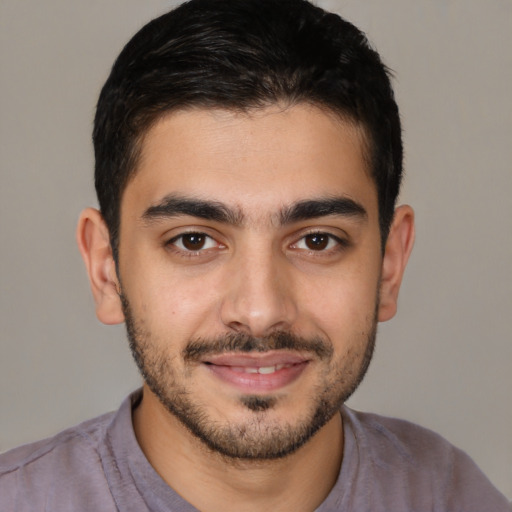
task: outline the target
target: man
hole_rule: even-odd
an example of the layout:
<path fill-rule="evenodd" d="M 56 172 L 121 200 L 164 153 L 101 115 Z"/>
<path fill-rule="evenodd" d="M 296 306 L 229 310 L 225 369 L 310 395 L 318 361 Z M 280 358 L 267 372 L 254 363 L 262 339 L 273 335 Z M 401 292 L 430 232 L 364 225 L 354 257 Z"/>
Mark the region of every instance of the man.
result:
<path fill-rule="evenodd" d="M 414 240 L 413 213 L 409 206 L 395 207 L 403 167 L 400 122 L 386 69 L 358 28 L 301 0 L 194 0 L 146 25 L 123 49 L 100 95 L 95 122 L 96 186 L 101 210 L 87 209 L 81 216 L 76 237 L 87 267 L 99 319 L 106 324 L 126 323 L 131 350 L 144 378 L 144 388 L 130 396 L 116 413 L 94 419 L 48 440 L 16 449 L 2 456 L 0 486 L 2 510 L 186 511 L 251 510 L 329 511 L 338 510 L 509 510 L 509 505 L 467 456 L 433 433 L 401 421 L 353 412 L 343 405 L 364 376 L 372 355 L 377 323 L 395 315 L 399 286 Z"/>

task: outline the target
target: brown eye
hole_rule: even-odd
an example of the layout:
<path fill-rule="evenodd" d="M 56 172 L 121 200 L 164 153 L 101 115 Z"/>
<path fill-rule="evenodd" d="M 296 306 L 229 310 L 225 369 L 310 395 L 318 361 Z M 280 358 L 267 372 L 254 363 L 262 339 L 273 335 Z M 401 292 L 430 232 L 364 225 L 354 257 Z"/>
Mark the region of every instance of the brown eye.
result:
<path fill-rule="evenodd" d="M 291 246 L 295 249 L 311 252 L 321 252 L 330 253 L 347 246 L 347 241 L 327 232 L 313 232 L 303 236 L 294 244 Z"/>
<path fill-rule="evenodd" d="M 311 234 L 304 237 L 304 241 L 307 248 L 314 251 L 318 251 L 325 250 L 328 246 L 331 239 L 330 235 L 322 234 Z"/>
<path fill-rule="evenodd" d="M 182 243 L 185 248 L 191 251 L 195 251 L 199 250 L 203 248 L 205 244 L 206 236 L 202 234 L 198 233 L 190 233 L 182 236 Z"/>
<path fill-rule="evenodd" d="M 211 249 L 218 246 L 218 244 L 212 237 L 200 232 L 191 232 L 182 234 L 170 240 L 169 244 L 173 245 L 180 250 L 186 252 L 198 252 L 207 249 Z"/>

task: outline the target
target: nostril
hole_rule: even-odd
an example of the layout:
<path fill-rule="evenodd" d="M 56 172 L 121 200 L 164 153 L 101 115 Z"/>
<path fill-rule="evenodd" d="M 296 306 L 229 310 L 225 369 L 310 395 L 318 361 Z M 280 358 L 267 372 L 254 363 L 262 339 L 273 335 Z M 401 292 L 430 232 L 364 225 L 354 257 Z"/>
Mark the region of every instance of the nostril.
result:
<path fill-rule="evenodd" d="M 228 327 L 232 329 L 233 331 L 238 332 L 249 332 L 249 327 L 240 322 L 234 321 L 229 323 Z"/>

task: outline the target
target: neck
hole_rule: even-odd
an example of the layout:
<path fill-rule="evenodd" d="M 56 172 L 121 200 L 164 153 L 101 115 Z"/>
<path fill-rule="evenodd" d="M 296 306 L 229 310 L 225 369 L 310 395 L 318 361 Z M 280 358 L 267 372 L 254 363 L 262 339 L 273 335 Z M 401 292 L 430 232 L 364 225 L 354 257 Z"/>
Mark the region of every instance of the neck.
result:
<path fill-rule="evenodd" d="M 203 512 L 258 511 L 264 510 L 309 512 L 315 510 L 324 500 L 336 482 L 342 460 L 343 432 L 341 417 L 338 413 L 303 446 L 288 456 L 274 460 L 249 460 L 231 459 L 213 452 L 194 436 L 173 416 L 167 412 L 149 389 L 145 386 L 142 401 L 133 416 L 135 433 L 142 450 L 151 464 L 164 481 L 192 505 Z"/>

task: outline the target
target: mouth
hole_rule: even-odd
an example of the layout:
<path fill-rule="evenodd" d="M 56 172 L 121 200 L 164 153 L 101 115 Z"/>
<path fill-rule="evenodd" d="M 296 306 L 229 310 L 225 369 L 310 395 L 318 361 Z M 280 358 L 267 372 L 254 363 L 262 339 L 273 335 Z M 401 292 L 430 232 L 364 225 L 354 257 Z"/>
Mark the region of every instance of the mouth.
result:
<path fill-rule="evenodd" d="M 284 368 L 289 368 L 294 365 L 288 364 L 277 364 L 279 365 L 260 367 L 251 367 L 237 366 L 231 367 L 231 370 L 235 372 L 244 373 L 272 374 Z"/>
<path fill-rule="evenodd" d="M 310 358 L 299 354 L 288 352 L 271 352 L 269 353 L 226 354 L 211 356 L 201 363 L 214 377 L 244 393 L 257 394 L 266 393 L 277 390 L 289 385 L 300 377 L 310 363 Z"/>

